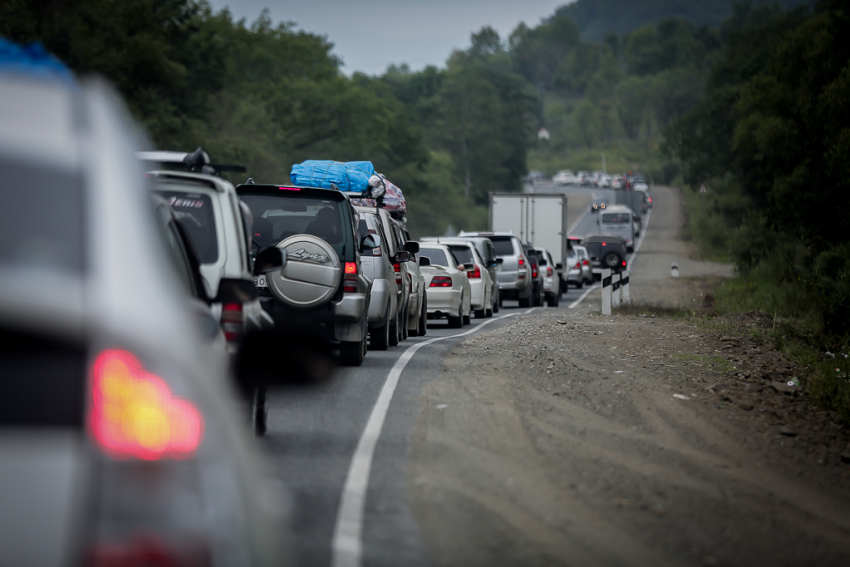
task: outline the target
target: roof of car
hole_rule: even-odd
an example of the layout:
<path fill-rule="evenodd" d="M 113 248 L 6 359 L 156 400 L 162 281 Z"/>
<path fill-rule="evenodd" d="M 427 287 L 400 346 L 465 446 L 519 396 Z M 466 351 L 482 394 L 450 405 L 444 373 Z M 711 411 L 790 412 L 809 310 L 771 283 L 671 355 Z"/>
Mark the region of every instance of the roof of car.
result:
<path fill-rule="evenodd" d="M 214 189 L 218 192 L 224 192 L 233 187 L 231 183 L 214 175 L 193 173 L 168 170 L 163 170 L 159 171 L 146 171 L 144 175 L 157 181 L 166 181 L 179 183 L 182 182 L 188 182 L 192 184 L 201 184 Z"/>
<path fill-rule="evenodd" d="M 468 236 L 487 237 L 512 237 L 516 238 L 516 235 L 511 231 L 494 232 L 492 231 L 474 231 L 470 232 L 463 231 L 457 236 L 464 237 Z"/>
<path fill-rule="evenodd" d="M 606 213 L 617 212 L 633 212 L 628 206 L 620 204 L 616 204 L 610 205 L 606 208 Z"/>

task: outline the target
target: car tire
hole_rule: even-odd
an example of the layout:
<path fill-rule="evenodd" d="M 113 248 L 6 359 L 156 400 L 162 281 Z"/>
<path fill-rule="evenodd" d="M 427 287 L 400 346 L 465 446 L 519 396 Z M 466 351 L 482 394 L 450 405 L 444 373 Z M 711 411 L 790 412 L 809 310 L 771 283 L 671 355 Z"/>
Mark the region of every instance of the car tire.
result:
<path fill-rule="evenodd" d="M 363 340 L 355 342 L 341 342 L 339 347 L 340 353 L 340 361 L 343 366 L 360 366 L 364 359 L 364 350 L 365 336 Z"/>
<path fill-rule="evenodd" d="M 493 316 L 493 309 L 491 308 L 489 309 L 485 309 L 485 318 L 492 318 Z"/>
<path fill-rule="evenodd" d="M 584 281 L 580 279 L 578 283 L 576 283 L 576 289 L 582 289 L 584 286 Z"/>
<path fill-rule="evenodd" d="M 535 295 L 534 293 L 532 305 L 534 307 L 538 307 L 542 306 L 543 302 L 543 295 L 541 291 L 538 291 Z"/>
<path fill-rule="evenodd" d="M 463 318 L 460 314 L 459 316 L 447 316 L 448 324 L 449 328 L 461 328 L 463 325 Z"/>
<path fill-rule="evenodd" d="M 529 296 L 524 298 L 520 297 L 518 299 L 520 309 L 521 308 L 526 308 L 531 306 L 531 304 L 532 300 L 530 294 Z"/>
<path fill-rule="evenodd" d="M 389 325 L 389 346 L 397 346 L 400 341 L 399 320 L 400 314 L 396 312 Z"/>
<path fill-rule="evenodd" d="M 263 436 L 267 430 L 268 402 L 266 386 L 259 386 L 253 391 L 251 414 L 253 431 L 256 436 Z"/>
<path fill-rule="evenodd" d="M 466 315 L 465 315 L 462 317 L 463 325 L 470 325 L 471 323 L 471 313 Z"/>
<path fill-rule="evenodd" d="M 476 318 L 485 318 L 486 316 L 486 308 L 483 308 L 478 310 L 474 310 L 474 314 Z"/>
<path fill-rule="evenodd" d="M 492 307 L 492 313 L 498 313 L 500 309 L 501 305 L 501 298 L 498 298 L 493 302 Z"/>
<path fill-rule="evenodd" d="M 369 335 L 370 335 L 369 346 L 371 350 L 387 350 L 390 342 L 390 329 L 389 320 L 380 327 L 370 330 Z"/>
<path fill-rule="evenodd" d="M 425 336 L 427 331 L 427 296 L 423 298 L 422 304 L 421 311 L 418 324 L 418 336 Z"/>

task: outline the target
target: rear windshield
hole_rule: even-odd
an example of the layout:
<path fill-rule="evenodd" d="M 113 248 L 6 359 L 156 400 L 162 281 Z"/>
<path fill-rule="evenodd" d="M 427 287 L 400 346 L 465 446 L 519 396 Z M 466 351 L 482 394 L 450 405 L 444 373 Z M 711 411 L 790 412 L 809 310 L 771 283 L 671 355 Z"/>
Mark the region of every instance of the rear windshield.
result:
<path fill-rule="evenodd" d="M 344 244 L 345 234 L 343 228 L 343 218 L 340 205 L 346 202 L 315 197 L 303 197 L 259 195 L 244 195 L 240 198 L 250 207 L 254 218 L 253 241 L 255 247 L 263 247 L 275 244 L 291 236 L 299 234 L 309 234 L 322 239 L 335 248 L 336 252 L 341 255 L 340 247 Z"/>
<path fill-rule="evenodd" d="M 174 210 L 175 216 L 185 229 L 201 264 L 211 264 L 216 262 L 219 256 L 217 232 L 212 200 L 208 195 L 199 193 L 189 193 L 184 191 L 158 190 L 157 193 L 165 198 Z"/>
<path fill-rule="evenodd" d="M 84 272 L 84 229 L 83 192 L 79 175 L 72 171 L 51 169 L 42 165 L 36 166 L 0 159 L 0 192 L 3 196 L 3 205 L 0 209 L 0 265 L 47 268 L 76 273 Z"/>
<path fill-rule="evenodd" d="M 631 221 L 629 213 L 604 213 L 602 216 L 602 222 L 605 224 L 629 224 Z"/>
<path fill-rule="evenodd" d="M 467 246 L 454 245 L 448 247 L 452 253 L 457 264 L 474 263 L 474 257 L 471 249 Z"/>
<path fill-rule="evenodd" d="M 437 265 L 447 267 L 449 267 L 448 259 L 446 255 L 443 250 L 439 249 L 420 248 L 419 256 L 428 257 L 433 265 Z"/>
<path fill-rule="evenodd" d="M 497 238 L 499 237 L 491 237 L 491 241 L 493 242 L 496 256 L 510 256 L 514 255 L 514 251 L 512 239 L 509 237 Z"/>

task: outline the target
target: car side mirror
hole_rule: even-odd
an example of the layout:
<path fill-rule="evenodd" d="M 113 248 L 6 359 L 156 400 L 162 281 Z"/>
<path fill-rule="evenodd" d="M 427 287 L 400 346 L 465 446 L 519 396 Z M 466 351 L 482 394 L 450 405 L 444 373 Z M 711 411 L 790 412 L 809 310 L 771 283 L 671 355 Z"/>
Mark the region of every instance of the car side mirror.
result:
<path fill-rule="evenodd" d="M 467 271 L 471 271 L 475 269 L 475 265 L 472 263 L 464 263 L 463 265 L 462 263 L 462 268 Z"/>
<path fill-rule="evenodd" d="M 401 263 L 409 262 L 411 260 L 411 256 L 410 252 L 406 251 L 400 251 L 396 253 L 394 258 L 394 262 Z"/>
<path fill-rule="evenodd" d="M 282 249 L 275 246 L 269 246 L 259 250 L 254 262 L 253 275 L 257 276 L 266 273 L 281 269 L 286 265 L 287 258 L 285 249 Z"/>
<path fill-rule="evenodd" d="M 500 265 L 503 264 L 504 260 L 503 258 L 497 258 L 496 261 L 496 263 Z"/>
<path fill-rule="evenodd" d="M 419 266 L 422 267 L 427 266 L 431 266 L 431 261 L 429 257 L 425 256 L 420 256 L 418 259 Z"/>
<path fill-rule="evenodd" d="M 563 264 L 561 263 L 557 263 L 555 267 L 557 271 L 558 270 L 562 270 L 563 268 Z"/>
<path fill-rule="evenodd" d="M 380 237 L 376 235 L 371 234 L 367 234 L 362 237 L 360 244 L 360 253 L 365 253 L 370 252 L 376 248 L 380 247 Z"/>
<path fill-rule="evenodd" d="M 218 291 L 216 296 L 212 301 L 215 303 L 244 303 L 256 299 L 256 288 L 251 280 L 239 278 L 222 278 L 219 283 Z"/>
<path fill-rule="evenodd" d="M 412 254 L 416 254 L 419 253 L 420 247 L 418 242 L 414 241 L 409 241 L 404 244 L 404 249 Z"/>

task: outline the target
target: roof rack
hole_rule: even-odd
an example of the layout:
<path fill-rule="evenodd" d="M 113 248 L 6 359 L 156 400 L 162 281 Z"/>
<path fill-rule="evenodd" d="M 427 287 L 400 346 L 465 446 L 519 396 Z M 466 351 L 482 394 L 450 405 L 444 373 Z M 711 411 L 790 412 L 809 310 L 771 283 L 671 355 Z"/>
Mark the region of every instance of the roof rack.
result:
<path fill-rule="evenodd" d="M 208 153 L 199 146 L 195 151 L 191 153 L 172 151 L 144 151 L 136 153 L 137 158 L 142 161 L 150 162 L 185 168 L 191 172 L 219 176 L 222 171 L 246 172 L 247 168 L 243 165 L 221 164 L 212 164 Z"/>

